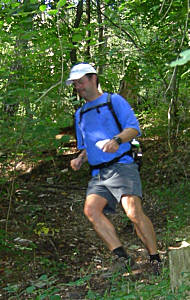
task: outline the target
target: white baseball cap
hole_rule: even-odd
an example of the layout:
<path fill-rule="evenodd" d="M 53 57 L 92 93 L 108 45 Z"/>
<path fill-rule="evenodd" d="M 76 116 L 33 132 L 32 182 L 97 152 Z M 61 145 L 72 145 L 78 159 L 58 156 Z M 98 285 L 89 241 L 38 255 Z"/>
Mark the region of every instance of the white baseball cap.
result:
<path fill-rule="evenodd" d="M 73 80 L 76 80 L 81 78 L 85 75 L 91 73 L 97 74 L 97 73 L 94 67 L 93 68 L 90 64 L 86 63 L 81 63 L 79 64 L 78 64 L 72 67 L 71 71 L 70 72 L 69 78 L 66 81 L 66 85 L 69 85 L 73 83 Z"/>

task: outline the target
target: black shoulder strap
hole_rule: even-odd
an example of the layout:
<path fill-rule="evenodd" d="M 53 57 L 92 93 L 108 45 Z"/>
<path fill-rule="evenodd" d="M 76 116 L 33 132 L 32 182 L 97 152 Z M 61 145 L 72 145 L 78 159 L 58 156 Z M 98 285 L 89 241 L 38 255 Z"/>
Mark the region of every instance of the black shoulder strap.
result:
<path fill-rule="evenodd" d="M 99 108 L 107 105 L 113 116 L 120 132 L 123 130 L 121 125 L 113 108 L 112 102 L 111 99 L 111 95 L 112 94 L 108 93 L 107 100 L 107 102 L 94 106 L 91 107 L 83 110 L 83 106 L 80 110 L 80 114 L 79 123 L 81 123 L 82 118 L 83 114 L 91 110 L 96 109 L 99 111 Z"/>
<path fill-rule="evenodd" d="M 117 125 L 120 132 L 123 130 L 121 125 L 113 108 L 112 102 L 111 99 L 111 94 L 108 94 L 107 100 L 107 104 L 115 120 Z"/>
<path fill-rule="evenodd" d="M 109 105 L 107 103 L 106 101 L 105 103 L 104 103 L 94 106 L 91 107 L 83 110 L 83 108 L 80 109 L 80 116 L 79 123 L 81 123 L 82 118 L 83 114 L 91 110 L 96 109 L 97 109 L 98 113 L 99 112 L 99 108 L 105 106 Z"/>
<path fill-rule="evenodd" d="M 108 106 L 114 118 L 120 132 L 124 131 L 123 130 L 123 129 L 114 110 L 113 107 L 111 99 L 111 94 L 108 94 L 107 101 Z M 131 140 L 129 143 L 131 144 Z M 130 149 L 129 152 L 131 151 Z"/>

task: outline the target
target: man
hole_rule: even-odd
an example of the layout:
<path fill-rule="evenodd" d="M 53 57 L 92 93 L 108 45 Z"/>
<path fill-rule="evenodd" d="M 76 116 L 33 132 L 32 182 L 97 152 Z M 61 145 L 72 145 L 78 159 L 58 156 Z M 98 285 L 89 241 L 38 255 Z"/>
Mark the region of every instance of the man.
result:
<path fill-rule="evenodd" d="M 108 96 L 108 93 L 101 93 L 98 89 L 98 79 L 96 70 L 90 65 L 85 63 L 75 65 L 72 69 L 66 84 L 73 84 L 77 92 L 86 102 L 75 114 L 75 119 L 77 142 L 78 149 L 82 150 L 78 157 L 70 161 L 73 170 L 78 171 L 84 162 L 88 161 L 92 169 L 92 179 L 89 181 L 84 208 L 84 213 L 92 224 L 96 232 L 103 240 L 109 249 L 117 258 L 116 266 L 125 264 L 128 267 L 132 267 L 134 262 L 124 249 L 117 235 L 114 227 L 107 217 L 104 212 L 109 211 L 113 212 L 117 203 L 121 203 L 124 210 L 129 219 L 133 222 L 137 235 L 142 241 L 149 252 L 151 265 L 153 264 L 157 273 L 160 261 L 160 258 L 157 252 L 155 233 L 151 221 L 144 213 L 141 204 L 141 199 L 142 195 L 140 178 L 137 166 L 129 152 L 131 146 L 130 141 L 140 134 L 139 124 L 132 109 L 125 99 L 116 94 L 111 95 L 112 106 L 122 127 L 122 131 L 119 130 L 112 113 L 106 104 Z"/>

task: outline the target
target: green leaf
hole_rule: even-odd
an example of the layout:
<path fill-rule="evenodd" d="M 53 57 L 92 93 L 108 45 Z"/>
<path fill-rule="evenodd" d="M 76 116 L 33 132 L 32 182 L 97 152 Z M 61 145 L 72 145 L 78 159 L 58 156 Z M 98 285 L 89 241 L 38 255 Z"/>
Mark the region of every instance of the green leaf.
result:
<path fill-rule="evenodd" d="M 47 280 L 47 278 L 48 278 L 46 274 L 44 274 L 40 276 L 39 280 Z"/>
<path fill-rule="evenodd" d="M 174 67 L 179 65 L 183 65 L 188 61 L 186 59 L 182 58 L 180 59 L 178 59 L 170 64 L 171 67 Z"/>
<path fill-rule="evenodd" d="M 67 9 L 75 7 L 75 5 L 73 4 L 69 4 L 67 7 Z"/>
<path fill-rule="evenodd" d="M 74 42 L 78 42 L 83 40 L 83 36 L 80 34 L 74 34 L 72 37 L 72 41 Z"/>
<path fill-rule="evenodd" d="M 53 10 L 49 10 L 48 13 L 50 15 L 56 15 L 58 11 L 58 9 L 51 9 Z"/>
<path fill-rule="evenodd" d="M 16 7 L 20 6 L 20 3 L 12 3 L 11 6 L 12 8 L 16 8 Z"/>
<path fill-rule="evenodd" d="M 152 10 L 155 11 L 161 7 L 158 5 L 154 6 L 153 5 Z"/>
<path fill-rule="evenodd" d="M 26 290 L 26 291 L 28 294 L 33 293 L 33 291 L 37 288 L 34 286 L 29 286 Z"/>
<path fill-rule="evenodd" d="M 187 59 L 190 60 L 190 49 L 188 49 L 186 50 L 182 52 L 181 52 L 180 56 L 182 56 Z"/>
<path fill-rule="evenodd" d="M 46 292 L 45 294 L 44 294 L 37 296 L 36 300 L 42 300 L 46 298 L 47 296 Z"/>
<path fill-rule="evenodd" d="M 88 281 L 91 277 L 91 275 L 86 275 L 88 276 L 84 276 L 84 277 L 79 279 L 74 282 L 70 282 L 66 285 L 71 286 L 80 286 L 84 285 L 86 281 Z"/>
<path fill-rule="evenodd" d="M 39 7 L 40 11 L 44 12 L 46 9 L 46 5 L 42 5 Z"/>
<path fill-rule="evenodd" d="M 68 1 L 66 0 L 59 0 L 59 2 L 58 2 L 56 7 L 59 8 L 63 7 L 66 3 Z"/>
<path fill-rule="evenodd" d="M 62 298 L 58 295 L 52 295 L 51 297 L 50 295 L 50 300 L 60 300 Z"/>
<path fill-rule="evenodd" d="M 190 62 L 190 49 L 189 49 L 187 50 L 186 50 L 180 53 L 180 57 L 182 57 L 178 59 L 172 62 L 171 62 L 170 66 L 173 67 L 177 66 L 178 65 L 183 65 L 187 63 L 189 60 Z"/>

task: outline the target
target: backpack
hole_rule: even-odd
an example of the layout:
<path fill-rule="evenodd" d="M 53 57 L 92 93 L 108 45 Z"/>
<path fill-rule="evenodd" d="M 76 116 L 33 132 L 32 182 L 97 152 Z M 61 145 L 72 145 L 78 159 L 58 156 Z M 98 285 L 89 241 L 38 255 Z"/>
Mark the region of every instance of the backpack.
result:
<path fill-rule="evenodd" d="M 129 151 L 125 152 L 121 155 L 117 157 L 110 161 L 96 165 L 90 165 L 90 168 L 93 169 L 100 169 L 104 167 L 108 166 L 118 161 L 119 161 L 120 158 L 126 155 L 127 155 L 131 156 L 134 160 L 134 161 L 138 166 L 138 168 L 139 172 L 142 165 L 142 154 L 140 142 L 136 139 L 132 139 L 134 140 L 130 141 L 131 147 Z M 115 112 L 112 103 L 111 99 L 111 95 L 112 94 L 108 93 L 107 100 L 107 102 L 85 109 L 87 110 L 80 109 L 79 124 L 81 123 L 83 114 L 86 113 L 91 110 L 96 109 L 99 113 L 99 108 L 104 106 L 108 106 L 109 109 L 112 114 L 115 121 L 120 132 L 123 130 L 121 125 Z"/>

